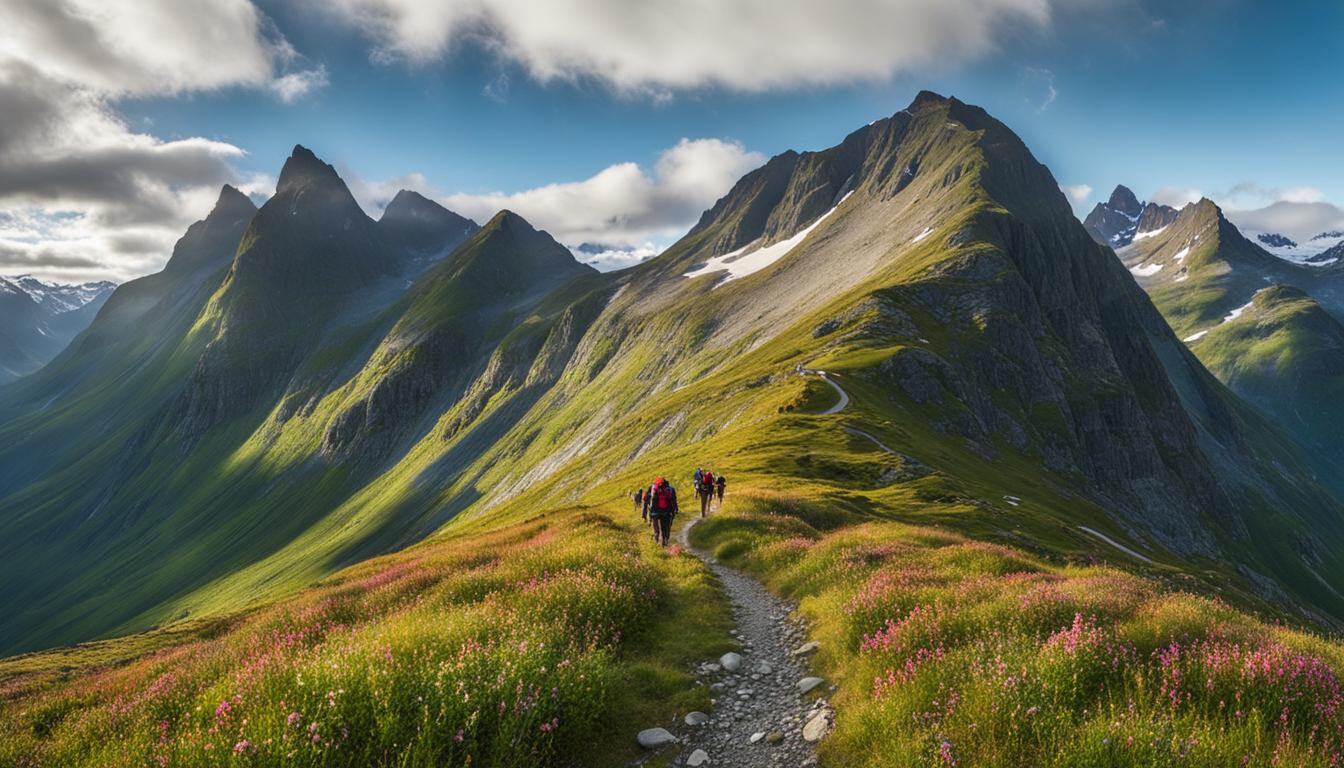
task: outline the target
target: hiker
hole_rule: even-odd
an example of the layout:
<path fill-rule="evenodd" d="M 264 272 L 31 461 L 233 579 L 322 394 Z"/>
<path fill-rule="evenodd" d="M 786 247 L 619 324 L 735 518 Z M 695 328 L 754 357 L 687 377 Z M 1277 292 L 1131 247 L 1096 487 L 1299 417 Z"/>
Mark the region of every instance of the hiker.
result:
<path fill-rule="evenodd" d="M 643 519 L 647 522 L 647 511 L 643 504 L 644 491 L 642 487 L 636 490 L 632 495 L 634 503 L 636 509 L 640 511 Z"/>
<path fill-rule="evenodd" d="M 654 528 L 655 540 L 663 546 L 668 546 L 673 519 L 678 511 L 678 504 L 675 488 L 664 478 L 659 476 L 654 481 L 645 495 L 644 504 Z"/>
<path fill-rule="evenodd" d="M 703 471 L 701 467 L 697 466 L 694 473 L 693 487 L 698 490 L 701 485 L 703 477 Z"/>
<path fill-rule="evenodd" d="M 712 471 L 706 470 L 703 474 L 697 489 L 700 500 L 701 510 L 701 518 L 705 517 L 709 511 L 711 501 L 713 497 L 714 481 L 714 477 Z"/>
<path fill-rule="evenodd" d="M 721 474 L 716 477 L 716 489 L 718 504 L 718 508 L 721 509 L 723 501 L 724 494 L 726 483 L 726 478 Z"/>

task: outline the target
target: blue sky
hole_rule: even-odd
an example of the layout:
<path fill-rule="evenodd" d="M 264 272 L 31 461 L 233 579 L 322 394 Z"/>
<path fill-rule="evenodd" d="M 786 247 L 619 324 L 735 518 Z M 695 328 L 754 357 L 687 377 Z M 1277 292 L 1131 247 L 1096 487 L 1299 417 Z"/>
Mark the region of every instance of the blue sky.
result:
<path fill-rule="evenodd" d="M 44 215 L 85 208 L 87 259 L 47 273 L 129 275 L 161 264 L 169 234 L 208 208 L 206 189 L 222 176 L 262 194 L 295 143 L 307 145 L 342 171 L 371 212 L 400 185 L 414 186 L 479 218 L 499 203 L 530 209 L 563 239 L 607 240 L 623 247 L 663 246 L 744 169 L 784 149 L 816 149 L 835 144 L 850 130 L 902 108 L 924 87 L 983 106 L 1018 132 L 1085 211 L 1119 182 L 1169 203 L 1204 194 L 1231 208 L 1259 208 L 1277 200 L 1344 202 L 1344 149 L 1337 136 L 1344 117 L 1344 3 L 1279 3 L 1203 0 L 1176 5 L 1135 0 L 840 0 L 810 28 L 776 20 L 791 4 L 706 42 L 668 27 L 561 17 L 527 26 L 536 8 L 514 0 L 412 3 L 408 0 L 260 0 L 218 0 L 253 18 L 256 65 L 193 81 L 190 48 L 171 64 L 183 84 L 157 88 L 152 61 L 143 86 L 87 85 L 88 73 L 56 72 L 98 92 L 97 108 L 124 125 L 123 133 L 186 151 L 194 140 L 218 167 L 194 177 L 165 181 L 182 209 L 155 241 L 146 213 L 136 223 L 146 249 L 105 270 L 120 252 L 99 253 L 96 244 L 120 218 L 75 194 L 46 200 L 10 193 L 10 217 L 27 216 L 29 245 L 70 233 L 41 225 Z M 627 214 L 608 198 L 625 192 L 632 183 L 650 197 L 630 217 L 636 223 L 606 234 L 599 221 Z M 659 175 L 659 159 L 684 139 L 721 141 L 690 146 L 695 173 Z M 589 179 L 628 162 L 622 181 L 567 190 L 563 199 L 535 190 Z M 202 73 L 225 66 L 231 51 L 202 45 L 197 65 Z M 298 93 L 279 97 L 276 82 L 287 74 L 306 79 Z M 575 225 L 560 200 L 603 215 Z M 22 271 L 4 261 L 5 231 L 0 226 L 0 273 Z M 845 37 L 867 26 L 875 33 L 848 46 Z M 603 2 L 571 3 L 593 14 Z M 477 7 L 478 18 L 461 18 L 465 6 Z M 7 203 L 0 189 L 0 223 Z"/>

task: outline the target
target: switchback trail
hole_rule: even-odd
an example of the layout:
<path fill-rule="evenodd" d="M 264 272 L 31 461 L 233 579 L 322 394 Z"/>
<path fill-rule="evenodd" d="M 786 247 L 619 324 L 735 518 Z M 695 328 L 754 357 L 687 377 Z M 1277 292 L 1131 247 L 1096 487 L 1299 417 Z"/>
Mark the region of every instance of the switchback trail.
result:
<path fill-rule="evenodd" d="M 818 415 L 833 415 L 841 412 L 848 406 L 850 399 L 848 394 L 837 384 L 831 379 L 827 372 L 813 369 L 806 368 L 800 363 L 797 369 L 800 375 L 813 375 L 818 376 L 835 390 L 839 397 L 838 402 Z"/>
<path fill-rule="evenodd" d="M 837 392 L 840 398 L 837 403 L 817 415 L 833 415 L 842 411 L 849 405 L 850 397 L 825 371 L 807 368 L 802 363 L 796 367 L 800 375 L 812 375 L 819 376 Z M 1128 555 L 1150 565 L 1158 564 L 1148 557 L 1120 543 L 1100 532 L 1085 526 L 1077 526 L 1078 529 Z M 866 439 L 888 454 L 899 455 L 898 453 L 883 443 L 875 436 L 865 431 L 843 424 L 842 429 L 849 434 Z"/>
<path fill-rule="evenodd" d="M 697 765 L 698 749 L 708 756 L 707 765 L 740 768 L 765 768 L 816 765 L 813 744 L 804 738 L 804 728 L 814 719 L 825 718 L 806 730 L 816 737 L 833 716 L 825 699 L 830 687 L 809 675 L 806 658 L 815 647 L 807 645 L 804 625 L 791 619 L 792 605 L 768 592 L 758 581 L 719 563 L 710 553 L 691 548 L 688 534 L 701 518 L 693 518 L 676 536 L 681 545 L 705 562 L 719 580 L 730 600 L 736 627 L 734 634 L 742 646 L 739 661 L 726 656 L 695 669 L 698 680 L 712 688 L 715 705 L 707 723 L 691 728 L 683 741 L 683 750 L 675 764 Z"/>

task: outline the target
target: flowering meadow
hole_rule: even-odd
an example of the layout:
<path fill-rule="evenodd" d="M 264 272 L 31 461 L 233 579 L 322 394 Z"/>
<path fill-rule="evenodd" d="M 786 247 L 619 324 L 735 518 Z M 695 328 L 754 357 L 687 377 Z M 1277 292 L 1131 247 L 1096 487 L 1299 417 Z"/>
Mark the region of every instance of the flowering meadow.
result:
<path fill-rule="evenodd" d="M 976 541 L 943 531 L 888 522 L 870 522 L 822 531 L 808 524 L 808 504 L 759 500 L 697 527 L 692 539 L 798 600 L 821 644 L 816 666 L 838 683 L 836 730 L 822 745 L 822 764 L 853 766 L 1330 766 L 1344 765 L 1344 647 L 1332 641 L 1260 622 L 1219 601 L 1163 589 L 1154 582 L 1110 568 L 1052 565 L 1010 548 Z"/>
<path fill-rule="evenodd" d="M 128 664 L 90 671 L 20 675 L 0 684 L 0 766 L 526 766 L 609 763 L 635 747 L 628 720 L 639 701 L 658 701 L 662 717 L 675 716 L 679 697 L 699 695 L 677 670 L 726 643 L 726 621 L 712 613 L 687 619 L 699 622 L 711 647 L 667 646 L 659 622 L 676 619 L 683 604 L 718 605 L 698 560 L 664 552 L 596 514 L 569 512 L 488 534 L 427 544 L 350 568 L 298 596 L 236 619 L 216 637 L 170 646 Z M 682 709 L 707 704 L 690 698 Z"/>

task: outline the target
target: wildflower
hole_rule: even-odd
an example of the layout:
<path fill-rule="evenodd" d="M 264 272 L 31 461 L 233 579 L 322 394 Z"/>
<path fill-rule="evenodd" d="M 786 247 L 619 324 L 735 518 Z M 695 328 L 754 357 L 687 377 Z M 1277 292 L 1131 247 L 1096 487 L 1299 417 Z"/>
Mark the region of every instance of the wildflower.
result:
<path fill-rule="evenodd" d="M 297 711 L 289 714 L 286 721 L 288 727 L 298 727 L 301 722 L 301 715 Z"/>
<path fill-rule="evenodd" d="M 952 751 L 952 745 L 950 741 L 945 740 L 940 744 L 939 754 L 940 760 L 944 765 L 953 766 L 958 765 L 954 757 Z"/>
<path fill-rule="evenodd" d="M 239 741 L 234 745 L 233 750 L 234 754 L 242 754 L 251 751 L 253 747 L 249 740 L 244 739 Z"/>
<path fill-rule="evenodd" d="M 228 717 L 232 708 L 228 700 L 222 700 L 215 710 L 215 717 L 218 719 L 223 719 Z"/>

